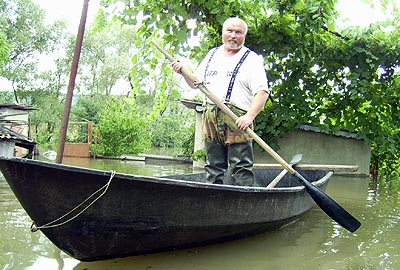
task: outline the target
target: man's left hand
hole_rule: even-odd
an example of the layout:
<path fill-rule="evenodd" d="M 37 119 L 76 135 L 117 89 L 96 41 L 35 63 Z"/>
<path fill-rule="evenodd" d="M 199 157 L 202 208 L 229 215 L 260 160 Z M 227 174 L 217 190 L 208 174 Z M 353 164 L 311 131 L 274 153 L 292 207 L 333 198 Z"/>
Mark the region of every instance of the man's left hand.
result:
<path fill-rule="evenodd" d="M 247 128 L 251 126 L 254 119 L 250 116 L 248 114 L 244 114 L 246 115 L 241 116 L 236 120 L 236 124 L 238 128 L 242 130 L 246 130 Z"/>

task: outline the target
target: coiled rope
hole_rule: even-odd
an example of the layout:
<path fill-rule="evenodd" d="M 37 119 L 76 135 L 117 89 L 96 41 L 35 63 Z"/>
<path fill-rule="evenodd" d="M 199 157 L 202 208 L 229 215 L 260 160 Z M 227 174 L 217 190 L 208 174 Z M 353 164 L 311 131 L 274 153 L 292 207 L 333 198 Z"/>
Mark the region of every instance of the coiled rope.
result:
<path fill-rule="evenodd" d="M 96 191 L 83 201 L 71 210 L 65 214 L 58 218 L 41 226 L 37 226 L 34 221 L 31 226 L 31 232 L 35 232 L 42 229 L 54 228 L 55 227 L 61 226 L 73 220 L 79 216 L 84 212 L 106 193 L 116 173 L 117 172 L 113 170 L 107 183 Z M 69 216 L 70 215 L 93 197 L 98 193 L 100 192 L 102 191 L 103 192 L 96 197 L 96 198 L 80 211 L 78 213 L 64 221 L 60 222 L 59 221 Z M 60 223 L 55 223 L 58 222 Z"/>

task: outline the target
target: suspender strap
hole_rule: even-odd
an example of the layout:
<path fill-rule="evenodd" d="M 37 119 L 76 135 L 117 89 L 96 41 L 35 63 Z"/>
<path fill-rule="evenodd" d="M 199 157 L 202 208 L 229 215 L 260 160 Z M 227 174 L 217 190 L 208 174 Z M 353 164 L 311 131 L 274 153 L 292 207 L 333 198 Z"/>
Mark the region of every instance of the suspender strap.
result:
<path fill-rule="evenodd" d="M 232 74 L 230 82 L 228 88 L 227 93 L 225 98 L 225 102 L 230 102 L 230 100 L 234 83 L 236 78 L 237 72 L 238 74 L 239 69 L 250 52 L 250 49 L 248 49 L 243 55 L 238 63 L 235 68 Z"/>
<path fill-rule="evenodd" d="M 250 49 L 246 49 L 248 50 L 245 52 L 236 66 L 232 74 L 225 99 L 225 102 L 230 102 L 230 100 L 234 83 L 239 70 L 244 61 L 251 51 Z M 213 57 L 218 49 L 218 47 L 217 47 L 212 51 L 205 68 L 204 75 L 204 81 L 206 81 L 206 77 L 208 70 L 210 64 Z"/>
<path fill-rule="evenodd" d="M 214 55 L 218 49 L 218 47 L 216 47 L 211 53 L 211 54 L 208 60 L 207 64 L 205 68 L 204 75 L 204 81 L 206 81 L 206 77 L 209 66 L 212 59 Z"/>

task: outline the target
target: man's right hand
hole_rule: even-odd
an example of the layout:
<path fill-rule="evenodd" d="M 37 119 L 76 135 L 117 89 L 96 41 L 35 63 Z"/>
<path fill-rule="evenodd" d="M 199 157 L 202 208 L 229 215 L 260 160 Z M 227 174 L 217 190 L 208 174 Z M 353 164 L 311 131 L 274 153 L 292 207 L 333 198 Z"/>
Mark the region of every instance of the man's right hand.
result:
<path fill-rule="evenodd" d="M 179 74 L 183 73 L 181 71 L 183 66 L 181 62 L 179 61 L 181 60 L 177 60 L 173 62 L 172 61 L 171 67 L 172 65 L 172 69 L 177 73 Z"/>

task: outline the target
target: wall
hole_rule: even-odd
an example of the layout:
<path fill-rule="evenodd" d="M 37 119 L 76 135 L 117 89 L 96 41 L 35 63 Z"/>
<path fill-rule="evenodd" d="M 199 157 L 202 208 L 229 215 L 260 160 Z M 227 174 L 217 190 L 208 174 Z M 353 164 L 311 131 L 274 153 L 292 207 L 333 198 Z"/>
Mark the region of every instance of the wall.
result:
<path fill-rule="evenodd" d="M 330 135 L 319 132 L 302 130 L 295 130 L 277 139 L 281 149 L 274 149 L 278 154 L 288 162 L 290 161 L 293 155 L 301 153 L 303 157 L 301 164 L 313 164 L 336 165 L 355 165 L 359 166 L 359 170 L 353 173 L 366 176 L 369 175 L 370 153 L 370 146 L 368 145 L 362 140 L 349 137 Z M 267 152 L 259 150 L 259 148 L 255 147 L 255 163 L 277 163 Z"/>

